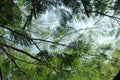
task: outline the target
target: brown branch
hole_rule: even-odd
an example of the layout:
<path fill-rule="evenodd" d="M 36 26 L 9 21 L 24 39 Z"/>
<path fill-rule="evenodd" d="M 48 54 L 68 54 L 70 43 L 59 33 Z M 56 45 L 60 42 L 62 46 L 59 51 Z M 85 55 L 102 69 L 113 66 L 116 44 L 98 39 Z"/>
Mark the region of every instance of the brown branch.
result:
<path fill-rule="evenodd" d="M 12 32 L 14 32 L 24 37 L 29 39 L 33 42 L 32 40 L 37 40 L 45 42 L 47 42 L 59 45 L 69 47 L 67 45 L 59 43 L 46 40 L 42 39 L 37 39 L 28 37 L 23 34 L 18 33 L 15 31 L 9 28 L 4 26 L 0 26 L 1 27 L 2 27 Z M 34 44 L 35 44 L 35 43 L 34 42 Z M 37 46 L 37 48 L 38 48 L 38 47 Z"/>
<path fill-rule="evenodd" d="M 28 53 L 24 51 L 11 46 L 3 44 L 4 43 L 0 43 L 0 45 L 4 46 L 5 47 L 10 48 L 17 51 L 22 53 L 32 58 L 33 59 L 38 60 L 36 61 L 41 61 L 42 63 L 42 65 L 44 65 L 48 67 L 48 68 L 52 68 L 53 70 L 58 67 L 52 66 L 50 63 L 47 63 L 41 60 L 36 57 L 35 57 Z M 11 59 L 15 65 L 19 68 L 17 64 L 15 63 L 14 59 L 27 63 L 33 64 L 35 63 L 32 63 L 22 60 L 16 58 L 8 53 L 4 50 L 4 51 L 9 57 L 10 59 L 11 57 Z M 37 65 L 39 64 L 34 64 Z M 9 54 L 10 55 L 8 55 L 8 54 Z M 60 68 L 58 68 L 58 69 L 59 69 Z"/>
<path fill-rule="evenodd" d="M 14 32 L 19 35 L 24 37 L 25 38 L 29 39 L 36 47 L 41 53 L 41 50 L 37 45 L 31 38 L 26 36 L 23 34 L 21 34 L 17 32 L 16 31 L 9 28 L 5 26 L 1 25 L 0 27 L 4 28 L 12 32 Z"/>
<path fill-rule="evenodd" d="M 41 39 L 32 38 L 28 37 L 23 34 L 18 33 L 15 31 L 7 27 L 3 26 L 3 28 L 8 29 L 8 30 L 16 33 L 26 38 L 30 39 L 37 48 L 37 50 L 38 48 L 41 53 L 41 51 L 37 45 L 34 41 L 35 40 L 36 40 L 49 43 L 55 44 L 67 47 L 68 48 L 76 49 L 73 47 L 71 47 L 65 44 L 60 43 L 47 40 Z M 88 29 L 90 28 L 85 28 Z M 0 25 L 0 27 L 1 27 L 1 26 Z M 82 30 L 83 30 L 83 29 L 82 28 Z"/>
<path fill-rule="evenodd" d="M 41 51 L 37 45 L 34 41 L 35 40 L 36 40 L 49 43 L 55 44 L 67 47 L 67 48 L 71 48 L 77 50 L 75 48 L 61 43 L 51 41 L 42 39 L 31 38 L 26 36 L 23 34 L 18 33 L 15 31 L 7 27 L 3 26 L 3 28 L 8 29 L 8 30 L 16 33 L 26 38 L 30 39 L 37 48 L 37 50 L 38 48 L 41 53 Z M 0 27 L 1 27 L 1 26 L 0 25 Z"/>
<path fill-rule="evenodd" d="M 39 59 L 36 57 L 35 57 L 29 53 L 20 49 L 14 47 L 1 43 L 0 44 L 2 46 L 6 46 L 4 47 L 10 48 L 17 51 L 22 53 L 30 57 L 31 58 L 36 60 L 39 61 L 43 62 L 43 61 Z"/>
<path fill-rule="evenodd" d="M 81 0 L 82 3 L 85 10 L 85 12 L 87 16 L 88 18 L 89 16 L 89 10 L 88 12 L 85 0 Z"/>
<path fill-rule="evenodd" d="M 88 11 L 90 12 L 99 14 L 105 16 L 109 17 L 113 19 L 120 20 L 120 18 L 113 16 L 106 14 L 102 12 L 96 11 Z"/>
<path fill-rule="evenodd" d="M 42 51 L 38 46 L 33 40 L 31 40 L 36 47 L 41 53 Z"/>
<path fill-rule="evenodd" d="M 10 58 L 14 64 L 22 73 L 27 74 L 25 72 L 21 70 L 21 69 L 17 64 L 13 58 L 12 58 L 10 54 L 9 56 L 9 53 L 3 48 L 0 49 L 4 52 L 5 52 L 9 59 Z"/>
<path fill-rule="evenodd" d="M 2 38 L 8 41 L 13 42 L 15 41 L 12 41 L 12 40 L 2 36 L 0 36 L 0 38 Z M 39 42 L 35 42 L 30 44 L 28 45 L 33 45 L 41 43 Z M 19 42 L 18 44 L 20 44 Z"/>
<path fill-rule="evenodd" d="M 64 46 L 71 49 L 77 50 L 79 50 L 74 47 L 69 46 L 65 44 L 60 43 L 47 40 L 34 38 L 31 38 L 32 40 L 36 40 L 45 42 L 55 44 L 59 45 Z"/>
<path fill-rule="evenodd" d="M 68 46 L 64 44 L 51 41 L 42 39 L 32 38 L 30 39 L 35 40 L 46 42 L 59 45 L 63 46 L 68 47 Z"/>

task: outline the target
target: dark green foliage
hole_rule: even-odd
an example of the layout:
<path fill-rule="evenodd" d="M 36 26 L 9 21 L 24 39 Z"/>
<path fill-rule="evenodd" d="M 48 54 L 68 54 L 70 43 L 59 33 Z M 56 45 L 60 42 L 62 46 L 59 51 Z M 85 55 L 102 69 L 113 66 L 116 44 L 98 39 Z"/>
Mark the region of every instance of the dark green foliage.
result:
<path fill-rule="evenodd" d="M 110 1 L 106 0 L 101 0 L 103 1 L 99 0 L 95 0 L 94 2 L 95 6 L 95 9 L 96 11 L 105 12 L 106 9 L 107 11 L 108 2 Z"/>
<path fill-rule="evenodd" d="M 115 9 L 114 13 L 116 14 L 120 14 L 120 0 L 116 0 L 114 7 L 114 11 Z"/>
<path fill-rule="evenodd" d="M 21 23 L 21 17 L 22 19 L 21 14 L 21 12 L 19 8 L 19 7 L 16 6 L 12 0 L 8 1 L 7 0 L 3 0 L 2 2 L 1 0 L 0 6 L 1 4 L 0 11 L 0 25 L 8 25 L 8 24 L 12 25 L 16 25 Z"/>

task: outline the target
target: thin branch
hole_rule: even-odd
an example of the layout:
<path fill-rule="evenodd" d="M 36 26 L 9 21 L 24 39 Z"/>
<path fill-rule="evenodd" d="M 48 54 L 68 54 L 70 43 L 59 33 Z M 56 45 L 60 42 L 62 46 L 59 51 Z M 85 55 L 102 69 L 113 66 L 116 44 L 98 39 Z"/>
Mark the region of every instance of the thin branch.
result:
<path fill-rule="evenodd" d="M 28 53 L 24 51 L 11 46 L 0 43 L 0 45 L 4 46 L 8 48 L 10 48 L 17 51 L 22 53 L 38 61 L 41 61 L 43 65 L 47 66 L 48 68 L 52 68 L 54 71 L 55 67 L 57 69 L 60 69 L 56 67 L 51 65 L 51 64 L 45 62 L 41 60 L 36 57 L 35 57 Z M 9 54 L 10 57 L 13 61 L 16 66 L 18 65 L 16 64 L 15 63 L 14 58 L 17 60 L 22 61 L 28 63 L 30 63 L 16 58 L 10 55 Z M 5 50 L 3 51 L 7 54 L 8 54 Z"/>
<path fill-rule="evenodd" d="M 0 25 L 0 27 L 4 28 L 12 32 L 15 32 L 15 31 L 3 25 Z M 17 33 L 18 32 L 16 32 L 16 33 Z"/>
<path fill-rule="evenodd" d="M 1 36 L 0 37 L 1 38 L 2 38 L 6 40 L 14 43 L 14 41 L 5 37 Z M 40 44 L 39 43 L 41 42 L 36 42 L 29 44 L 30 45 Z M 20 44 L 19 42 L 18 44 Z M 34 44 L 34 43 L 35 43 L 36 44 Z"/>
<path fill-rule="evenodd" d="M 14 47 L 1 43 L 0 44 L 2 46 L 6 46 L 4 47 L 10 48 L 17 51 L 22 53 L 30 57 L 31 58 L 36 60 L 42 62 L 43 65 L 50 65 L 44 61 L 43 61 L 40 59 L 36 57 L 35 57 L 29 53 L 20 49 Z"/>
<path fill-rule="evenodd" d="M 41 53 L 42 51 L 38 46 L 33 40 L 31 40 L 36 47 Z"/>
<path fill-rule="evenodd" d="M 36 57 L 35 57 L 29 53 L 20 49 L 14 47 L 1 43 L 0 44 L 2 46 L 6 46 L 4 47 L 10 48 L 17 51 L 22 53 L 30 57 L 31 58 L 36 60 L 39 61 L 43 62 L 43 61 L 39 59 Z"/>
<path fill-rule="evenodd" d="M 97 11 L 90 11 L 88 12 L 97 13 L 101 15 L 109 17 L 116 20 L 120 20 L 120 18 L 114 16 L 108 15 L 104 13 Z"/>
<path fill-rule="evenodd" d="M 30 39 L 35 40 L 46 42 L 59 45 L 67 47 L 70 47 L 64 44 L 51 41 L 42 39 L 32 38 Z"/>
<path fill-rule="evenodd" d="M 35 45 L 39 49 L 40 52 L 42 51 L 39 48 L 36 43 L 34 42 L 34 40 L 37 40 L 37 41 L 47 42 L 47 43 L 57 44 L 58 45 L 64 46 L 68 48 L 72 48 L 72 49 L 76 50 L 76 48 L 69 46 L 65 44 L 59 43 L 58 42 L 53 42 L 54 41 L 44 40 L 44 39 L 31 38 L 24 35 L 24 34 L 17 33 L 17 32 L 7 27 L 3 26 L 3 28 L 7 29 L 13 32 L 14 32 L 28 39 L 30 39 L 32 42 L 34 42 Z M 89 29 L 89 28 L 86 28 L 86 29 Z M 29 55 L 25 53 L 26 55 Z M 1 26 L 0 26 L 1 27 Z M 10 46 L 11 47 L 11 46 Z M 23 52 L 24 53 L 24 52 Z M 30 56 L 30 55 L 29 56 Z"/>
<path fill-rule="evenodd" d="M 47 40 L 34 38 L 30 38 L 33 40 L 36 40 L 45 42 L 55 44 L 67 47 L 68 48 L 73 48 L 74 50 L 74 48 L 62 43 L 55 42 Z M 69 35 L 73 33 L 75 33 L 79 31 L 91 29 L 97 29 L 101 27 L 91 27 L 93 28 L 88 28 L 76 30 L 70 33 L 69 34 Z"/>
<path fill-rule="evenodd" d="M 33 63 L 35 62 L 30 62 L 23 60 L 17 58 L 12 55 L 9 55 L 16 60 L 29 64 L 38 65 L 38 64 Z"/>
<path fill-rule="evenodd" d="M 27 74 L 23 71 L 22 71 L 15 61 L 4 48 L 1 48 L 2 51 L 5 52 L 9 59 L 10 58 L 14 64 L 22 73 Z"/>
<path fill-rule="evenodd" d="M 112 8 L 112 5 L 110 6 L 106 4 L 101 1 L 97 1 L 101 4 L 102 4 L 102 5 L 114 10 L 114 9 L 119 10 L 119 9 L 113 6 Z M 93 6 L 95 3 L 92 3 Z"/>
<path fill-rule="evenodd" d="M 30 38 L 28 37 L 30 40 L 38 40 L 38 41 L 43 41 L 43 42 L 52 43 L 52 44 L 57 44 L 58 45 L 64 46 L 68 48 L 71 48 L 75 50 L 79 50 L 73 47 L 61 43 L 53 42 L 54 41 L 44 40 L 44 39 L 36 39 L 36 38 Z M 28 52 L 25 52 L 26 51 L 21 50 L 11 46 L 7 45 L 4 44 L 4 46 L 11 48 L 18 51 L 19 52 L 23 53 L 24 54 L 38 61 L 40 61 L 44 63 L 43 61 L 31 55 L 31 54 L 29 54 Z M 91 28 L 81 29 L 81 30 L 91 29 Z M 12 32 L 13 30 L 10 29 L 6 27 L 5 28 L 11 30 Z M 20 35 L 24 36 L 24 35 L 21 34 Z M 93 27 L 92 29 L 94 29 Z M 27 37 L 25 36 L 25 37 Z M 98 27 L 97 27 L 98 28 Z M 35 44 L 36 44 L 36 43 Z"/>
<path fill-rule="evenodd" d="M 4 26 L 0 26 L 1 27 L 6 29 L 12 32 L 14 32 L 22 36 L 31 40 L 32 41 L 33 40 L 37 40 L 45 42 L 47 42 L 59 45 L 69 47 L 67 45 L 59 43 L 46 40 L 42 39 L 37 39 L 28 37 L 23 34 L 18 33 L 15 31 L 9 28 Z"/>
<path fill-rule="evenodd" d="M 88 18 L 89 16 L 89 10 L 88 12 L 85 0 L 81 0 L 82 3 L 85 10 L 85 12 L 87 16 Z"/>
<path fill-rule="evenodd" d="M 38 46 L 31 38 L 26 36 L 23 34 L 21 34 L 17 32 L 16 31 L 4 26 L 0 26 L 1 27 L 6 29 L 12 32 L 14 32 L 19 35 L 24 37 L 25 38 L 30 39 L 28 40 L 32 40 L 30 41 L 35 45 L 37 49 L 41 52 L 41 50 Z"/>

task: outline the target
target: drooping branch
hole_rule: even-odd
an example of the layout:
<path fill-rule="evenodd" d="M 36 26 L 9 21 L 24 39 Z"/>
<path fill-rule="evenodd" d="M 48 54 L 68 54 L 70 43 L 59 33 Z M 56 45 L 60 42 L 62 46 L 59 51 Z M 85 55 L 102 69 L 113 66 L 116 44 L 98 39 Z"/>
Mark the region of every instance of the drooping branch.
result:
<path fill-rule="evenodd" d="M 35 44 L 33 40 L 37 40 L 50 43 L 59 45 L 67 47 L 70 47 L 64 44 L 59 43 L 47 40 L 41 39 L 37 39 L 28 37 L 23 34 L 21 34 L 9 28 L 4 26 L 0 26 L 1 27 L 6 29 L 12 32 L 15 32 L 17 34 L 29 39 L 34 43 L 32 44 Z M 40 49 L 39 48 L 39 50 L 40 50 Z"/>
<path fill-rule="evenodd" d="M 43 62 L 43 61 L 39 59 L 36 57 L 35 57 L 29 53 L 20 49 L 10 46 L 6 44 L 0 43 L 0 45 L 5 47 L 10 48 L 17 51 L 22 53 L 30 57 L 31 58 L 36 60 L 39 61 Z"/>
<path fill-rule="evenodd" d="M 32 42 L 41 53 L 41 50 L 33 40 L 29 37 L 24 35 L 25 34 L 18 33 L 18 32 L 7 27 L 2 25 L 0 25 L 0 27 L 4 28 L 8 30 L 21 36 Z"/>
<path fill-rule="evenodd" d="M 32 38 L 30 39 L 35 40 L 36 40 L 44 42 L 46 42 L 59 45 L 67 47 L 70 47 L 64 44 L 51 41 L 42 39 Z"/>
<path fill-rule="evenodd" d="M 12 59 L 11 60 L 14 64 L 22 73 L 27 74 L 25 72 L 21 70 L 21 69 L 17 64 L 14 59 L 15 58 L 10 57 L 12 56 L 10 55 L 9 54 L 4 48 L 1 48 L 2 51 L 6 53 L 5 54 L 9 57 L 8 58 Z"/>

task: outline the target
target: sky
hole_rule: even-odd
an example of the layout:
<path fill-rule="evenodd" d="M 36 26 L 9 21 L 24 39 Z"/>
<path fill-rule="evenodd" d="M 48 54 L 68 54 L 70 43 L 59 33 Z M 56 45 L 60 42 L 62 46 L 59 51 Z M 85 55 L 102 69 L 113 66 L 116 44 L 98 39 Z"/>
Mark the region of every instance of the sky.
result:
<path fill-rule="evenodd" d="M 118 36 L 116 39 L 117 32 L 118 34 L 119 26 L 118 22 L 108 17 L 99 17 L 101 16 L 93 17 L 89 17 L 89 18 L 84 15 L 81 15 L 81 12 L 79 15 L 75 16 L 74 17 L 71 22 L 67 22 L 68 24 L 69 25 L 73 27 L 77 31 L 72 34 L 73 35 L 67 36 L 64 38 L 63 39 L 60 43 L 62 43 L 67 45 L 71 42 L 77 39 L 78 36 L 82 34 L 83 36 L 84 34 L 84 38 L 81 39 L 86 40 L 84 41 L 88 42 L 92 39 L 91 43 L 94 48 L 95 46 L 95 49 L 106 46 L 109 46 L 109 44 L 112 48 L 111 52 L 115 49 L 119 47 L 119 44 L 118 43 L 120 39 Z M 56 14 L 55 12 L 56 10 L 52 9 L 54 10 L 48 11 L 46 11 L 46 13 L 41 15 L 41 17 L 37 20 L 33 20 L 33 24 L 34 24 L 39 28 L 37 29 L 42 29 L 47 31 L 48 28 L 49 30 L 48 36 L 52 36 L 51 35 L 56 29 L 60 24 L 59 22 L 61 19 L 61 18 L 60 14 Z M 53 51 L 61 51 L 65 48 L 60 46 L 55 50 Z M 32 51 L 33 52 L 39 52 L 38 50 L 34 48 Z M 54 39 L 50 37 L 46 39 L 51 41 Z M 65 10 L 72 12 L 68 9 L 63 7 L 60 8 L 67 9 Z M 39 36 L 33 35 L 33 37 L 41 37 Z M 48 46 L 48 50 L 50 50 L 50 46 Z M 84 17 L 84 20 L 81 18 Z M 79 16 L 79 18 L 76 17 Z"/>

